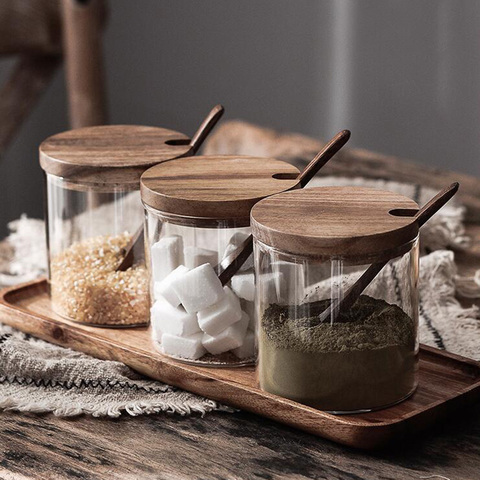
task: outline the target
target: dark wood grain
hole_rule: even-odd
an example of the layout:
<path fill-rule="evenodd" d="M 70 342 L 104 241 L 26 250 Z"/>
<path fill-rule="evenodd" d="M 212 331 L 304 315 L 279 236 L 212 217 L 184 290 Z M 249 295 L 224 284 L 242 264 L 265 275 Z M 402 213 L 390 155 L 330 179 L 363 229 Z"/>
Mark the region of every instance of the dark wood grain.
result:
<path fill-rule="evenodd" d="M 176 159 L 166 164 L 162 163 L 149 169 L 142 175 L 141 182 L 142 199 L 145 204 L 159 211 L 182 216 L 199 217 L 226 220 L 233 219 L 249 223 L 250 211 L 254 204 L 263 198 L 296 187 L 299 173 L 297 168 L 285 162 L 272 158 L 245 156 L 209 156 L 187 157 Z"/>
<path fill-rule="evenodd" d="M 101 359 L 120 361 L 148 376 L 227 404 L 250 411 L 341 443 L 363 449 L 379 448 L 389 442 L 424 429 L 455 410 L 465 408 L 480 398 L 480 363 L 469 360 L 428 347 L 422 347 L 420 353 L 418 390 L 407 400 L 389 408 L 365 414 L 342 416 L 335 416 L 268 393 L 259 389 L 253 367 L 231 368 L 207 368 L 180 363 L 158 353 L 150 340 L 150 332 L 145 328 L 122 330 L 94 327 L 73 323 L 53 313 L 48 295 L 46 281 L 39 281 L 4 290 L 0 299 L 0 320 L 4 323 L 48 341 L 87 353 Z"/>
<path fill-rule="evenodd" d="M 133 125 L 110 125 L 80 128 L 63 132 L 49 137 L 41 143 L 39 149 L 40 165 L 47 173 L 62 177 L 68 180 L 79 182 L 93 182 L 100 184 L 131 183 L 137 188 L 140 176 L 147 169 L 153 165 L 186 155 L 191 152 L 190 139 L 184 134 L 168 129 L 157 127 Z"/>
<path fill-rule="evenodd" d="M 350 449 L 248 413 L 211 413 L 202 418 L 196 415 L 187 417 L 160 415 L 136 417 L 124 416 L 116 420 L 81 417 L 74 419 L 57 418 L 51 415 L 35 415 L 4 412 L 0 415 L 0 479 L 80 479 L 84 480 L 135 479 L 196 479 L 259 479 L 398 480 L 416 480 L 429 475 L 442 475 L 452 480 L 477 480 L 480 469 L 480 405 L 466 415 L 459 416 L 422 435 L 373 454 Z"/>
<path fill-rule="evenodd" d="M 254 206 L 251 213 L 252 233 L 256 239 L 281 251 L 302 255 L 320 257 L 339 256 L 352 263 L 359 259 L 382 257 L 414 239 L 419 231 L 415 219 L 411 216 L 391 215 L 392 210 L 400 209 L 414 212 L 418 211 L 418 205 L 412 200 L 400 194 L 370 188 L 354 187 L 315 187 L 302 190 L 289 191 L 263 200 Z"/>

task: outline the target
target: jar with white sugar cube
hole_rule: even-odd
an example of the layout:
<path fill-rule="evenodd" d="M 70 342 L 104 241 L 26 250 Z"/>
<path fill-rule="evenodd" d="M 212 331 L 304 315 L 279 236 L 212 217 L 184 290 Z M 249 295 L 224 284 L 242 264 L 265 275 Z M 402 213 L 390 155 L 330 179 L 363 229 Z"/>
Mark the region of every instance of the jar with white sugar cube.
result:
<path fill-rule="evenodd" d="M 258 202 L 251 211 L 256 275 L 256 306 L 259 318 L 257 330 L 259 383 L 262 390 L 311 406 L 334 413 L 353 413 L 383 408 L 408 398 L 417 387 L 418 327 L 418 225 L 415 217 L 419 206 L 412 200 L 396 193 L 356 187 L 323 187 L 286 192 Z"/>
<path fill-rule="evenodd" d="M 146 213 L 146 239 L 148 262 L 151 272 L 151 330 L 154 343 L 162 353 L 180 361 L 215 367 L 245 365 L 255 361 L 255 344 L 254 275 L 250 221 L 250 210 L 260 199 L 296 187 L 299 172 L 293 165 L 275 159 L 244 156 L 200 156 L 193 158 L 186 157 L 153 167 L 143 174 L 141 180 L 141 193 Z"/>
<path fill-rule="evenodd" d="M 152 165 L 192 153 L 190 139 L 181 133 L 157 127 L 121 125 L 88 127 L 64 132 L 48 138 L 40 145 L 40 163 L 46 175 L 47 213 L 47 226 L 50 294 L 54 310 L 62 316 L 74 321 L 95 326 L 128 327 L 148 324 L 149 318 L 149 285 L 143 245 L 131 252 L 130 263 L 124 258 L 134 236 L 143 232 L 143 208 L 140 196 L 140 175 Z"/>

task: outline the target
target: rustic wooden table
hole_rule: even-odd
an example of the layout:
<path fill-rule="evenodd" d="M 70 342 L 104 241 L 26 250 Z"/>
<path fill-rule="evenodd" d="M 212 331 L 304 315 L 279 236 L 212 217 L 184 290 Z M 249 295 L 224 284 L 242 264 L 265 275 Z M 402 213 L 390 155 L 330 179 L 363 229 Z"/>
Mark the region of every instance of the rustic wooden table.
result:
<path fill-rule="evenodd" d="M 198 416 L 187 417 L 160 415 L 136 417 L 123 416 L 117 420 L 99 419 L 85 417 L 69 420 L 47 415 L 42 416 L 7 412 L 0 414 L 0 479 L 18 479 L 222 479 L 335 479 L 350 480 L 446 478 L 453 480 L 474 480 L 480 478 L 480 405 L 419 437 L 375 453 L 367 453 L 347 448 L 248 413 L 212 413 L 202 418 Z"/>
<path fill-rule="evenodd" d="M 7 412 L 0 413 L 0 480 L 21 479 L 239 479 L 330 479 L 347 480 L 429 479 L 480 480 L 480 404 L 439 424 L 428 432 L 374 453 L 350 449 L 248 413 L 211 413 L 202 418 L 195 415 L 186 418 L 161 414 L 134 418 L 125 415 L 116 420 L 81 417 L 73 419 L 57 418 L 51 415 L 36 415 Z M 480 226 L 469 226 L 469 232 L 476 241 L 468 254 L 458 254 L 456 258 L 463 273 L 480 266 Z M 464 200 L 469 204 L 478 224 L 480 219 L 480 197 L 477 181 L 464 178 Z M 431 173 L 425 177 L 434 179 L 443 187 L 450 178 Z M 408 180 L 405 175 L 398 180 Z"/>
<path fill-rule="evenodd" d="M 133 418 L 125 415 L 116 420 L 94 418 L 85 416 L 73 419 L 56 418 L 52 415 L 37 415 L 8 412 L 0 413 L 0 479 L 141 479 L 328 479 L 350 480 L 446 478 L 452 480 L 480 480 L 480 403 L 419 436 L 374 453 L 354 450 L 293 429 L 249 413 L 211 413 L 202 418 L 198 416 L 181 417 L 161 414 Z M 468 254 L 456 254 L 461 272 L 471 271 L 480 265 L 480 226 L 470 226 L 468 232 L 476 239 Z"/>

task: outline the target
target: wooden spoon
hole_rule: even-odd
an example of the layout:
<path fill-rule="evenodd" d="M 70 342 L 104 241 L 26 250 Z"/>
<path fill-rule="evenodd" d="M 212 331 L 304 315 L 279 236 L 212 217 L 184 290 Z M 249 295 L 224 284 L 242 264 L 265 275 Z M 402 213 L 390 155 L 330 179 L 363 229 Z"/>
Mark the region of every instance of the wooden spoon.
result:
<path fill-rule="evenodd" d="M 139 258 L 144 247 L 144 229 L 143 224 L 134 234 L 130 240 L 125 248 L 125 253 L 122 259 L 116 269 L 116 271 L 125 271 L 133 265 L 135 258 Z"/>
<path fill-rule="evenodd" d="M 190 143 L 193 155 L 199 150 L 203 143 L 224 113 L 224 107 L 220 104 L 214 106 L 202 123 L 192 138 Z"/>
<path fill-rule="evenodd" d="M 224 107 L 219 104 L 212 108 L 212 109 L 202 123 L 190 141 L 191 153 L 194 155 L 200 148 L 205 140 L 224 113 Z M 125 255 L 117 266 L 116 271 L 125 271 L 133 265 L 134 260 L 138 255 L 139 249 L 143 247 L 144 241 L 143 224 L 137 230 L 125 248 Z"/>
<path fill-rule="evenodd" d="M 325 164 L 346 144 L 349 139 L 351 134 L 349 130 L 343 130 L 334 136 L 304 169 L 297 177 L 297 183 L 289 189 L 304 188 L 308 183 Z M 251 234 L 236 250 L 222 260 L 215 268 L 221 282 L 225 286 L 241 267 L 253 251 L 253 237 Z"/>
<path fill-rule="evenodd" d="M 365 289 L 373 280 L 388 262 L 388 260 L 372 264 L 350 288 L 341 301 L 331 302 L 328 308 L 320 314 L 319 321 L 323 322 L 330 318 L 334 321 L 338 318 L 341 312 L 346 311 L 352 307 L 358 298 Z M 434 215 L 455 195 L 460 185 L 456 181 L 440 192 L 434 197 L 416 213 L 415 217 L 420 228 Z M 309 309 L 309 303 L 304 306 Z M 313 304 L 318 302 L 311 302 Z"/>

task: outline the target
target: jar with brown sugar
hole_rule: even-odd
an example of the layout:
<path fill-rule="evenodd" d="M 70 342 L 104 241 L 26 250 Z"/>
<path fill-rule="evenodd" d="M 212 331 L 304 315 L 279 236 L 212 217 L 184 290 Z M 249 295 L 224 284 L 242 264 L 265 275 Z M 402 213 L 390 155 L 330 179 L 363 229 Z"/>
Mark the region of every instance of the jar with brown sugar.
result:
<path fill-rule="evenodd" d="M 419 207 L 413 200 L 391 192 L 355 187 L 324 187 L 291 191 L 262 200 L 253 207 L 251 214 L 256 274 L 256 307 L 259 318 L 257 332 L 258 354 L 258 378 L 262 390 L 314 407 L 334 413 L 363 412 L 382 408 L 404 400 L 414 392 L 417 385 L 418 329 L 418 227 L 414 216 Z M 366 286 L 364 280 L 374 270 L 374 279 Z"/>
<path fill-rule="evenodd" d="M 143 208 L 141 203 L 139 182 L 141 174 L 153 165 L 192 153 L 190 138 L 180 133 L 162 128 L 143 126 L 119 125 L 89 127 L 64 132 L 48 138 L 40 146 L 40 163 L 46 178 L 46 204 L 50 294 L 54 311 L 69 320 L 95 326 L 116 327 L 128 327 L 147 324 L 149 320 L 149 286 L 148 275 L 145 265 L 143 244 L 135 253 L 135 261 L 128 269 L 119 268 L 133 235 L 141 230 L 143 223 Z"/>

